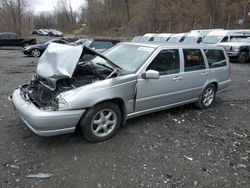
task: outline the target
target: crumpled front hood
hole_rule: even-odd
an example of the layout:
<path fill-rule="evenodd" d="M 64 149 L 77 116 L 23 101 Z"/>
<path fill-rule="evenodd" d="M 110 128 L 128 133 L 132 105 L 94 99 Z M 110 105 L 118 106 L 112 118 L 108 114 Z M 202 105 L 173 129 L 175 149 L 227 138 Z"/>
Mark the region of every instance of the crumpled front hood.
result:
<path fill-rule="evenodd" d="M 73 73 L 81 55 L 83 50 L 83 46 L 73 46 L 54 43 L 50 43 L 49 45 L 39 60 L 37 68 L 37 74 L 42 77 L 47 79 L 51 78 L 58 79 L 56 78 L 68 77 L 72 77 Z"/>

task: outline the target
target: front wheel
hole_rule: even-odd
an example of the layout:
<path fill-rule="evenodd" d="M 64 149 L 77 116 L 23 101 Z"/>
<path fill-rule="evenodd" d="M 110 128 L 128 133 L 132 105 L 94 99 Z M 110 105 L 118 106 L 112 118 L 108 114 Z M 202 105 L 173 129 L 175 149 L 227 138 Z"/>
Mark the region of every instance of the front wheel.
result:
<path fill-rule="evenodd" d="M 40 57 L 41 55 L 41 51 L 38 49 L 34 49 L 31 51 L 31 55 L 34 57 Z"/>
<path fill-rule="evenodd" d="M 121 122 L 121 113 L 119 107 L 115 104 L 110 102 L 106 102 L 97 105 L 88 110 L 81 120 L 80 125 L 81 131 L 85 138 L 92 142 L 97 142 L 106 140 L 112 137 L 116 132 L 120 126 Z"/>
<path fill-rule="evenodd" d="M 248 61 L 249 57 L 248 53 L 246 52 L 240 52 L 238 56 L 238 61 L 241 63 L 246 63 Z"/>
<path fill-rule="evenodd" d="M 206 109 L 210 107 L 213 103 L 216 95 L 216 89 L 214 85 L 213 84 L 209 84 L 204 90 L 202 94 L 199 98 L 199 99 L 196 104 L 198 107 L 202 109 Z"/>

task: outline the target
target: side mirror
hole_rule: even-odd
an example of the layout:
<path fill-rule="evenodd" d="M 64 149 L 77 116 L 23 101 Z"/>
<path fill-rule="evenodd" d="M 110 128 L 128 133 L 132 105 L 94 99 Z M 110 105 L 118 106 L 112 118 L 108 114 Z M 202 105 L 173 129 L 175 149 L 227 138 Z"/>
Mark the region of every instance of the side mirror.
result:
<path fill-rule="evenodd" d="M 159 79 L 159 75 L 160 76 L 158 71 L 152 70 L 148 70 L 147 72 L 146 70 L 146 73 L 144 73 L 140 76 L 144 79 Z"/>

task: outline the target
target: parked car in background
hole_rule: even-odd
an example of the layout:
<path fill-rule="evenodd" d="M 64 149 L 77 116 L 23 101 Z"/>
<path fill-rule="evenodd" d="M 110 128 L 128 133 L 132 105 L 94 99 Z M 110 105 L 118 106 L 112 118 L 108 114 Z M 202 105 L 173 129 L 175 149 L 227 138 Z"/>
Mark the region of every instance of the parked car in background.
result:
<path fill-rule="evenodd" d="M 0 35 L 0 46 L 22 46 L 22 47 L 34 44 L 36 44 L 36 39 L 34 38 L 19 38 L 16 33 L 12 32 L 1 32 Z"/>
<path fill-rule="evenodd" d="M 117 40 L 109 39 L 99 39 L 96 38 L 92 39 L 82 39 L 81 42 L 74 43 L 77 45 L 84 45 L 92 49 L 93 49 L 98 52 L 103 52 L 108 49 L 112 47 L 121 41 Z"/>
<path fill-rule="evenodd" d="M 63 33 L 59 31 L 55 30 L 51 30 L 48 32 L 48 36 L 57 37 L 63 37 Z"/>
<path fill-rule="evenodd" d="M 131 41 L 132 42 L 136 42 L 141 41 L 139 40 L 143 37 L 141 36 L 136 36 L 132 38 Z"/>
<path fill-rule="evenodd" d="M 153 41 L 156 42 L 167 42 L 169 39 L 173 34 L 171 33 L 161 33 L 155 36 Z"/>
<path fill-rule="evenodd" d="M 76 42 L 76 41 L 80 39 L 77 37 L 72 36 L 68 36 L 66 37 L 62 37 L 59 39 L 65 40 L 70 43 Z"/>
<path fill-rule="evenodd" d="M 32 34 L 42 36 L 48 36 L 48 32 L 44 31 L 46 30 L 40 29 L 38 30 L 36 30 L 32 31 Z"/>
<path fill-rule="evenodd" d="M 205 38 L 203 39 L 202 43 L 205 44 L 218 45 L 223 42 L 229 42 L 234 38 L 246 38 L 250 37 L 250 30 L 246 30 L 242 29 L 244 30 L 217 30 L 209 32 Z"/>
<path fill-rule="evenodd" d="M 224 90 L 229 86 L 230 80 L 229 61 L 223 49 L 219 47 L 206 45 L 180 45 L 140 43 L 120 43 L 101 54 L 85 46 L 71 46 L 51 43 L 45 53 L 39 60 L 36 75 L 32 78 L 31 82 L 15 89 L 11 98 L 17 112 L 26 125 L 35 133 L 42 136 L 49 136 L 74 132 L 77 126 L 86 138 L 91 141 L 103 141 L 108 139 L 116 133 L 120 126 L 125 124 L 127 119 L 154 112 L 190 103 L 194 103 L 202 109 L 208 109 L 213 103 L 216 95 Z M 96 57 L 90 61 L 83 61 L 85 55 L 94 54 Z"/>
<path fill-rule="evenodd" d="M 91 40 L 91 38 L 83 38 L 79 39 L 75 41 L 70 43 L 72 45 L 76 45 L 76 46 L 80 45 L 84 45 L 87 41 Z"/>
<path fill-rule="evenodd" d="M 223 29 L 205 29 L 201 30 L 192 30 L 187 34 L 185 38 L 182 42 L 188 44 L 194 44 L 201 43 L 206 36 L 212 31 L 223 31 Z"/>
<path fill-rule="evenodd" d="M 137 41 L 140 42 L 153 42 L 155 38 L 156 37 L 160 34 L 157 33 L 148 33 L 144 35 Z"/>
<path fill-rule="evenodd" d="M 52 40 L 45 42 L 47 43 L 33 45 L 27 46 L 22 48 L 22 53 L 26 55 L 36 57 L 40 57 L 46 49 L 47 48 L 49 44 L 53 42 L 53 43 L 64 44 L 68 44 L 70 43 L 65 40 L 61 39 L 52 39 Z"/>
<path fill-rule="evenodd" d="M 188 33 L 177 33 L 179 34 L 175 34 L 171 35 L 167 42 L 168 43 L 177 43 L 182 42 L 185 38 L 187 34 Z"/>
<path fill-rule="evenodd" d="M 226 51 L 229 58 L 233 60 L 236 60 L 241 63 L 245 63 L 249 61 L 250 57 L 250 37 L 245 38 L 239 37 L 233 37 L 230 42 L 224 42 L 219 44 L 219 46 L 223 47 Z"/>

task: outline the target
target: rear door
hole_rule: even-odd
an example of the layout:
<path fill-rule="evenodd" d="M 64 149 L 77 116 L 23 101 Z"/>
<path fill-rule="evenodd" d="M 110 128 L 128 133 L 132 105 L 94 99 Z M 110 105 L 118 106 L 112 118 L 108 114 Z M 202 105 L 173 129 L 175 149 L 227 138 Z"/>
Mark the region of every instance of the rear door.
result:
<path fill-rule="evenodd" d="M 184 63 L 184 69 L 180 76 L 182 77 L 182 86 L 183 100 L 188 100 L 197 98 L 202 92 L 205 85 L 207 81 L 208 73 L 207 67 L 205 63 L 204 56 L 203 52 L 199 49 L 185 48 L 183 49 L 182 50 L 183 54 L 182 52 Z"/>
<path fill-rule="evenodd" d="M 208 76 L 208 80 L 217 82 L 222 88 L 219 87 L 218 89 L 223 89 L 228 86 L 229 82 L 227 83 L 226 83 L 229 79 L 229 74 L 230 74 L 229 70 L 229 66 L 227 63 L 226 55 L 223 50 L 217 49 L 204 49 L 204 52 L 207 58 L 209 68 L 208 72 L 209 72 Z M 222 84 L 223 83 L 225 84 Z"/>

